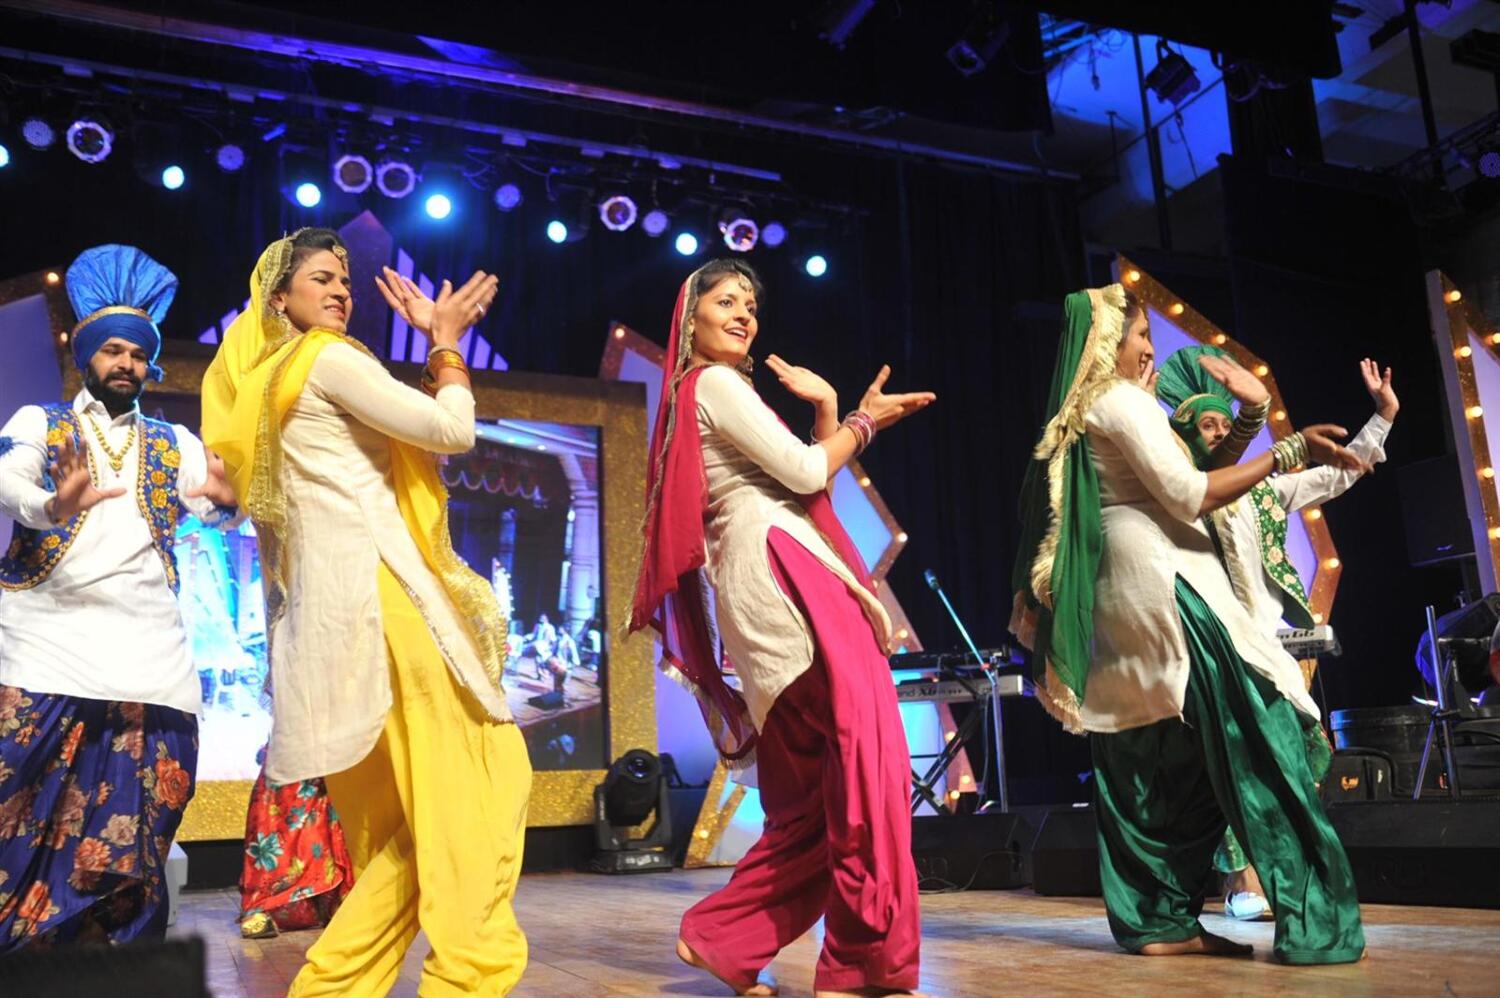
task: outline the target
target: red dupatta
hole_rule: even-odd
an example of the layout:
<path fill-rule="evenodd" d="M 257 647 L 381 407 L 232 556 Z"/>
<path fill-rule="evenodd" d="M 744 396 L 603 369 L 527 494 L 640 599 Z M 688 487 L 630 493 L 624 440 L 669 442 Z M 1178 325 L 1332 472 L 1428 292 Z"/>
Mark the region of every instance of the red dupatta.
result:
<path fill-rule="evenodd" d="M 692 357 L 690 318 L 701 290 L 696 271 L 682 285 L 676 302 L 663 365 L 663 383 L 650 446 L 642 560 L 629 625 L 631 634 L 650 625 L 658 633 L 663 650 L 659 667 L 694 692 L 719 754 L 732 766 L 742 767 L 753 761 L 756 734 L 742 695 L 727 683 L 714 644 L 714 633 L 708 619 L 707 582 L 701 571 L 706 562 L 704 523 L 708 502 L 708 490 L 697 418 L 696 386 L 704 367 L 690 368 Z M 797 497 L 815 525 L 862 585 L 874 591 L 862 558 L 834 513 L 827 489 Z"/>

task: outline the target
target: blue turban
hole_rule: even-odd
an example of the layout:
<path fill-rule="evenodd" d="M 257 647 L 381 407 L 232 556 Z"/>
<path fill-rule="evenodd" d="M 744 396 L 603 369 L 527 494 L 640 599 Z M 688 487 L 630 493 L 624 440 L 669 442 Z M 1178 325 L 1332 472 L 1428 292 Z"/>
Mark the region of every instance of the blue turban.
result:
<path fill-rule="evenodd" d="M 141 347 L 148 356 L 147 379 L 160 382 L 163 371 L 155 364 L 163 341 L 157 324 L 163 319 L 175 296 L 178 280 L 172 272 L 136 247 L 112 244 L 90 248 L 79 255 L 66 272 L 66 289 L 78 321 L 71 338 L 75 362 L 80 371 L 85 370 L 95 353 L 111 337 L 121 338 Z"/>

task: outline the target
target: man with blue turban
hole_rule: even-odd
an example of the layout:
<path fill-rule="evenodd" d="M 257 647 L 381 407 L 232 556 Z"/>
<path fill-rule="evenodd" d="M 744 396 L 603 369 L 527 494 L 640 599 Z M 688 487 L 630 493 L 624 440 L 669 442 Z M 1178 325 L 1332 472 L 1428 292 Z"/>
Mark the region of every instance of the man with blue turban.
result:
<path fill-rule="evenodd" d="M 67 271 L 66 288 L 78 319 L 70 338 L 85 388 L 70 402 L 20 408 L 0 430 L 0 511 L 15 521 L 12 540 L 0 560 L 0 954 L 37 942 L 102 941 L 121 943 L 163 935 L 167 915 L 165 865 L 170 844 L 193 791 L 201 692 L 178 606 L 174 542 L 178 517 L 185 512 L 212 524 L 233 519 L 235 500 L 218 463 L 187 428 L 143 416 L 137 404 L 146 380 L 159 380 L 160 322 L 178 285 L 173 273 L 135 247 L 105 245 L 84 251 Z"/>

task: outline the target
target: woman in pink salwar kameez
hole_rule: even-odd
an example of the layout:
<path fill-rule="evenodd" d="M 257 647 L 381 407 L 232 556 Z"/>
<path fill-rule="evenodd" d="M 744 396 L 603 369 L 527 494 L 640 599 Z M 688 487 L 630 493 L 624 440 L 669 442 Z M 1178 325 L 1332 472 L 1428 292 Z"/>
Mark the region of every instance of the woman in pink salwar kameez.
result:
<path fill-rule="evenodd" d="M 687 911 L 677 948 L 681 959 L 716 976 L 739 994 L 775 994 L 759 977 L 778 952 L 824 918 L 826 933 L 814 980 L 818 996 L 907 994 L 917 987 L 920 935 L 917 883 L 910 851 L 909 758 L 886 654 L 891 628 L 857 552 L 834 515 L 827 490 L 833 476 L 884 428 L 933 401 L 932 393 L 884 394 L 889 368 L 882 369 L 855 410 L 840 422 L 835 392 L 821 377 L 771 355 L 766 362 L 787 389 L 816 406 L 812 444 L 798 439 L 762 401 L 746 377 L 761 285 L 753 270 L 738 260 L 715 260 L 688 277 L 679 294 L 664 364 L 662 397 L 651 446 L 643 562 L 631 619 L 632 631 L 651 624 L 662 638 L 662 667 L 696 693 L 721 757 L 738 769 L 754 763 L 766 818 L 763 835 L 737 866 L 731 882 Z M 706 609 L 712 585 L 713 622 Z"/>

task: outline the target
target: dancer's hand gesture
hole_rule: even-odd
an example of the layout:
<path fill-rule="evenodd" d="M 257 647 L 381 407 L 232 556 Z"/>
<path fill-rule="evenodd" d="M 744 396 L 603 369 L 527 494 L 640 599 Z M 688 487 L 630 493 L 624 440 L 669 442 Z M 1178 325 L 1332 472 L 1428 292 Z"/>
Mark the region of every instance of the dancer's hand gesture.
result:
<path fill-rule="evenodd" d="M 206 460 L 206 476 L 202 485 L 183 494 L 188 498 L 205 497 L 219 507 L 232 507 L 237 505 L 237 498 L 228 477 L 223 460 L 211 450 L 205 447 L 204 451 Z"/>
<path fill-rule="evenodd" d="M 1142 390 L 1155 397 L 1159 373 L 1154 367 L 1154 361 L 1148 360 L 1140 375 L 1135 382 Z"/>
<path fill-rule="evenodd" d="M 383 267 L 383 278 L 379 274 L 374 278 L 378 288 L 390 307 L 410 325 L 425 335 L 431 331 L 434 302 L 423 293 L 418 285 L 389 267 Z"/>
<path fill-rule="evenodd" d="M 1375 404 L 1377 413 L 1388 422 L 1393 421 L 1400 408 L 1399 400 L 1392 386 L 1392 368 L 1388 366 L 1384 368 L 1383 374 L 1378 364 L 1370 358 L 1364 358 L 1360 363 L 1362 377 L 1368 392 Z"/>
<path fill-rule="evenodd" d="M 1300 429 L 1307 444 L 1309 457 L 1315 462 L 1346 470 L 1367 473 L 1372 470 L 1371 466 L 1348 448 L 1341 445 L 1338 441 L 1349 436 L 1345 428 L 1332 424 L 1314 424 Z"/>
<path fill-rule="evenodd" d="M 816 405 L 825 405 L 837 403 L 836 392 L 828 382 L 820 376 L 806 368 L 789 364 L 774 353 L 766 358 L 767 366 L 778 378 L 784 387 L 798 398 Z"/>
<path fill-rule="evenodd" d="M 935 401 L 935 394 L 927 391 L 898 394 L 884 394 L 883 388 L 891 373 L 890 365 L 883 365 L 862 398 L 858 408 L 875 420 L 878 429 L 884 429 Z"/>
<path fill-rule="evenodd" d="M 464 330 L 484 317 L 498 290 L 498 277 L 477 270 L 465 284 L 455 290 L 450 281 L 444 280 L 433 306 L 432 328 L 429 335 L 434 345 L 456 346 Z"/>
<path fill-rule="evenodd" d="M 126 490 L 121 487 L 103 490 L 96 487 L 92 481 L 87 456 L 76 447 L 72 438 L 67 436 L 60 446 L 57 460 L 50 465 L 50 472 L 56 491 L 43 508 L 53 524 L 62 524 L 107 499 L 124 495 Z"/>
<path fill-rule="evenodd" d="M 1226 387 L 1235 398 L 1243 404 L 1259 404 L 1269 400 L 1269 392 L 1258 378 L 1242 367 L 1225 357 L 1207 355 L 1199 356 L 1199 363 L 1209 375 Z"/>

